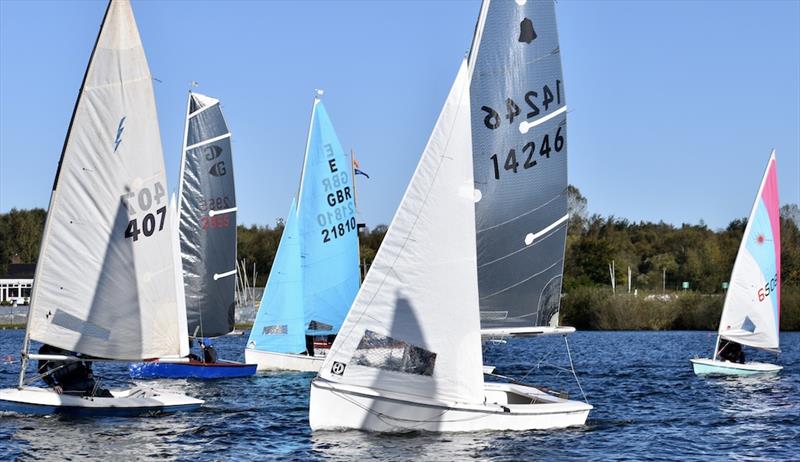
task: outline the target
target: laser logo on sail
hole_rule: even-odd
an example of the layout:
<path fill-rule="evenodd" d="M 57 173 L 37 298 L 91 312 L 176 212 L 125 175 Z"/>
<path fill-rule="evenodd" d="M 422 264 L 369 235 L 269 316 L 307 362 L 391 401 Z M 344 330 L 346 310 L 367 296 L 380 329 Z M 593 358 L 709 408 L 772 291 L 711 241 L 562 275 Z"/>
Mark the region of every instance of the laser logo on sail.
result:
<path fill-rule="evenodd" d="M 120 120 L 116 134 L 116 137 L 114 143 L 114 152 L 116 152 L 118 148 L 118 147 L 122 140 L 121 137 L 125 127 L 124 128 L 124 123 L 126 118 L 124 115 Z"/>

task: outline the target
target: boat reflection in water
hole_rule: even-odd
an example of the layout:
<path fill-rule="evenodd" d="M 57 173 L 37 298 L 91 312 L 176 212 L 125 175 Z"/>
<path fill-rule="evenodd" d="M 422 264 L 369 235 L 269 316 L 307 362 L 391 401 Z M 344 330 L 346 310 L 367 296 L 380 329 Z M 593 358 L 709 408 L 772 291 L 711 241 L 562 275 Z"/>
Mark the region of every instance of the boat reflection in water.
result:
<path fill-rule="evenodd" d="M 105 460 L 139 460 L 147 458 L 171 459 L 184 458 L 190 459 L 208 450 L 207 445 L 199 444 L 196 436 L 185 438 L 198 430 L 197 421 L 183 416 L 174 415 L 157 418 L 128 419 L 124 418 L 109 418 L 105 419 L 61 417 L 42 418 L 34 417 L 14 417 L 18 429 L 9 437 L 19 449 L 18 456 L 20 460 L 34 459 L 39 460 L 63 460 L 70 455 L 74 456 L 78 459 Z"/>

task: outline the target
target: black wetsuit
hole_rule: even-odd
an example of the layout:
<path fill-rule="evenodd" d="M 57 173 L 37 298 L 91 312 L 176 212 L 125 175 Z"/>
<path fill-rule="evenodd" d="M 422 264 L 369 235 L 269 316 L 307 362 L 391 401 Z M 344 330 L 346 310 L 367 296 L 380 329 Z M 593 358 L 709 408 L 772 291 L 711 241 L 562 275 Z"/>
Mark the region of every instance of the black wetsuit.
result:
<path fill-rule="evenodd" d="M 722 359 L 730 362 L 734 362 L 743 364 L 745 361 L 745 355 L 740 344 L 736 342 L 723 339 L 720 342 L 720 347 L 718 351 L 718 356 Z"/>
<path fill-rule="evenodd" d="M 202 345 L 203 357 L 203 361 L 206 363 L 216 363 L 218 359 L 217 353 L 215 349 L 212 345 L 206 345 Z"/>
<path fill-rule="evenodd" d="M 51 387 L 59 386 L 64 393 L 86 396 L 107 397 L 114 397 L 109 391 L 98 387 L 93 375 L 91 361 L 58 361 L 38 360 L 38 371 L 45 383 Z M 45 344 L 39 350 L 39 354 L 67 355 L 76 356 L 76 354 L 62 349 Z"/>

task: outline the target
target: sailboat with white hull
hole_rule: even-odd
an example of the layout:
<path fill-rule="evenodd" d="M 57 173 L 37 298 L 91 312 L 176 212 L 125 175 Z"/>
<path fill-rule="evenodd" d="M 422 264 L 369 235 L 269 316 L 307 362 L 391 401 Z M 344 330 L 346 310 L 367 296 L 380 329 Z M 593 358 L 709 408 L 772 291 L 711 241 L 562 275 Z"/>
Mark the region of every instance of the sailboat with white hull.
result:
<path fill-rule="evenodd" d="M 783 367 L 774 364 L 755 362 L 745 362 L 741 353 L 732 357 L 730 349 L 740 349 L 742 345 L 773 352 L 779 352 L 781 275 L 780 253 L 780 217 L 775 150 L 771 154 L 746 226 L 731 275 L 730 287 L 727 292 L 720 321 L 714 355 L 711 359 L 703 358 L 694 358 L 690 360 L 696 375 L 749 375 L 778 373 Z"/>
<path fill-rule="evenodd" d="M 258 363 L 258 370 L 318 371 L 343 321 L 359 287 L 359 246 L 352 161 L 345 153 L 318 93 L 314 98 L 310 125 L 297 200 L 292 203 L 258 312 L 245 349 L 246 362 Z"/>
<path fill-rule="evenodd" d="M 482 108 L 475 115 L 476 47 L 468 60 L 464 60 L 412 178 L 382 244 L 318 376 L 312 382 L 308 417 L 312 430 L 359 429 L 384 432 L 552 429 L 584 424 L 592 405 L 557 397 L 529 385 L 484 382 L 481 345 L 480 247 L 476 241 L 476 204 L 484 199 L 480 171 L 472 166 L 477 130 L 495 130 L 504 119 Z M 554 15 L 552 2 L 487 2 L 483 3 L 475 40 L 497 28 L 514 27 Z M 503 42 L 507 53 L 529 44 L 515 39 Z M 496 80 L 515 79 L 506 71 L 494 73 Z M 560 113 L 550 116 L 557 133 Z M 547 159 L 539 159 L 540 168 L 547 168 Z"/>
<path fill-rule="evenodd" d="M 58 167 L 39 254 L 23 350 L 19 387 L 0 390 L 0 410 L 40 414 L 62 413 L 85 415 L 136 415 L 190 410 L 199 407 L 203 401 L 178 394 L 139 388 L 109 391 L 111 396 L 94 396 L 93 391 L 79 395 L 26 385 L 26 369 L 29 361 L 135 361 L 158 356 L 180 362 L 187 353 L 185 312 L 173 214 L 168 212 L 165 169 L 150 73 L 129 1 L 110 0 L 79 94 Z M 30 354 L 31 341 L 37 341 L 75 354 Z"/>
<path fill-rule="evenodd" d="M 199 93 L 190 92 L 187 104 L 179 190 L 179 235 L 189 336 L 203 339 L 203 346 L 208 347 L 209 338 L 225 335 L 233 331 L 235 326 L 236 228 L 236 201 L 230 131 L 223 115 L 219 100 Z M 206 361 L 205 356 L 191 356 L 190 361 L 182 363 L 154 360 L 130 365 L 130 373 L 133 378 L 189 378 L 208 379 L 242 377 L 256 374 L 256 365 L 220 359 Z"/>

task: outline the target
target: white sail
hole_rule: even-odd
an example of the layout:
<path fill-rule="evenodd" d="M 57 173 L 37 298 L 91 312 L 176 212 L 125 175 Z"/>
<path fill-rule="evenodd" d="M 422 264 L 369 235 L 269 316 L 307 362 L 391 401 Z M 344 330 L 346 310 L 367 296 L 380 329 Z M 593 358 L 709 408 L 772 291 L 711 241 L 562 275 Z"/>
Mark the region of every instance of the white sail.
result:
<path fill-rule="evenodd" d="M 323 378 L 331 381 L 447 401 L 483 403 L 483 386 L 476 260 L 474 196 L 471 148 L 468 67 L 463 62 L 429 141 L 378 253 L 320 373 Z"/>
<path fill-rule="evenodd" d="M 94 51 L 90 60 L 64 147 L 53 191 L 38 262 L 28 326 L 29 338 L 62 348 L 99 357 L 131 360 L 188 354 L 185 317 L 176 282 L 175 215 L 169 212 L 165 170 L 151 77 L 129 1 L 115 0 L 109 4 Z"/>
<path fill-rule="evenodd" d="M 753 347 L 772 350 L 779 348 L 780 301 L 780 218 L 775 151 L 771 155 L 748 220 L 735 262 L 720 321 L 719 334 L 723 338 Z"/>

